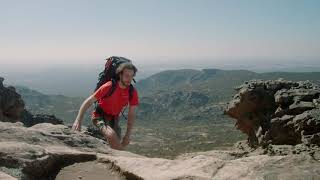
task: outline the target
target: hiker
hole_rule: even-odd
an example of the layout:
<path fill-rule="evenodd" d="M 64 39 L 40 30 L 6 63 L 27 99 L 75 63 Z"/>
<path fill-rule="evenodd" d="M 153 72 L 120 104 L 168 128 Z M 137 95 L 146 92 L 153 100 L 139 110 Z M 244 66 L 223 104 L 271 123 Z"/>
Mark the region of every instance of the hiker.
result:
<path fill-rule="evenodd" d="M 127 58 L 113 56 L 106 62 L 105 69 L 99 76 L 100 79 L 97 85 L 95 92 L 83 102 L 72 128 L 74 130 L 81 131 L 81 122 L 85 112 L 92 104 L 96 104 L 95 110 L 92 113 L 91 118 L 92 122 L 100 131 L 103 136 L 109 143 L 111 148 L 119 150 L 123 150 L 130 142 L 130 137 L 132 132 L 132 128 L 135 120 L 135 109 L 139 103 L 137 90 L 132 86 L 131 82 L 136 74 L 138 69 Z M 119 115 L 122 111 L 122 115 L 125 108 L 129 103 L 129 107 L 127 119 L 127 130 L 121 141 L 121 129 L 119 126 Z"/>

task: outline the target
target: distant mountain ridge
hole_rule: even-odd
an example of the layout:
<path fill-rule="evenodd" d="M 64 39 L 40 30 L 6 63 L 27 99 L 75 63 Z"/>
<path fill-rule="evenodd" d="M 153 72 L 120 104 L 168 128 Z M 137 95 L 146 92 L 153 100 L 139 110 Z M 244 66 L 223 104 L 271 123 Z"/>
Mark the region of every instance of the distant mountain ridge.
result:
<path fill-rule="evenodd" d="M 159 109 L 159 112 L 168 110 L 166 108 L 187 109 L 187 112 L 180 112 L 183 114 L 201 112 L 198 108 L 203 109 L 203 106 L 214 106 L 219 104 L 222 105 L 231 97 L 234 92 L 234 88 L 241 84 L 243 81 L 247 81 L 252 79 L 275 80 L 281 78 L 296 81 L 309 80 L 319 85 L 320 79 L 320 72 L 294 73 L 281 72 L 267 73 L 257 73 L 245 70 L 231 70 L 209 69 L 198 70 L 186 69 L 181 70 L 171 70 L 162 72 L 151 76 L 145 79 L 140 81 L 136 84 L 141 100 L 142 111 L 145 112 L 152 109 L 152 112 L 158 112 L 154 109 Z M 192 110 L 198 109 L 196 112 Z M 172 114 L 167 116 L 172 117 Z"/>
<path fill-rule="evenodd" d="M 215 82 L 219 84 L 222 82 L 218 80 L 227 80 L 231 83 L 247 80 L 254 79 L 275 79 L 282 78 L 299 81 L 308 79 L 309 80 L 319 80 L 320 72 L 296 72 L 298 73 L 290 72 L 279 72 L 257 73 L 252 71 L 244 70 L 232 70 L 210 69 L 195 70 L 193 69 L 182 69 L 180 70 L 169 70 L 160 72 L 149 77 L 141 80 L 137 84 L 137 86 L 142 93 L 142 94 L 147 95 L 152 91 L 157 90 L 168 90 L 180 87 L 180 88 L 184 88 L 189 89 L 200 83 L 211 83 Z M 229 83 L 224 81 L 222 83 Z"/>

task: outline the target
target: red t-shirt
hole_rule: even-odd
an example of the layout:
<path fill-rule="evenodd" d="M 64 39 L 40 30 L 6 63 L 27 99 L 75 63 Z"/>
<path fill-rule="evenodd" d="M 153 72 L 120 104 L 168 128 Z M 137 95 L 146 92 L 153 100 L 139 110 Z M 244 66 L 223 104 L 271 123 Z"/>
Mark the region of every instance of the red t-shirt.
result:
<path fill-rule="evenodd" d="M 132 99 L 129 102 L 129 87 L 123 89 L 120 87 L 118 82 L 116 83 L 116 87 L 114 92 L 113 92 L 111 96 L 103 98 L 109 91 L 112 86 L 112 81 L 109 81 L 104 84 L 97 90 L 93 94 L 96 99 L 97 99 L 98 103 L 103 110 L 106 114 L 113 115 L 117 117 L 126 105 L 129 103 L 130 106 L 135 106 L 139 104 L 138 95 L 137 90 L 134 88 Z M 92 117 L 93 118 L 101 116 L 93 110 Z"/>

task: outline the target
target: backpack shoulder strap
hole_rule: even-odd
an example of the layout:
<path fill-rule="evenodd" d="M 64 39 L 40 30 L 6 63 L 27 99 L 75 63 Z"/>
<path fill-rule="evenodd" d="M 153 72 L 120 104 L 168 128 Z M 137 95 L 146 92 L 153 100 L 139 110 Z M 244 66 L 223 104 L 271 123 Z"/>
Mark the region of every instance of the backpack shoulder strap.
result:
<path fill-rule="evenodd" d="M 101 99 L 111 96 L 114 92 L 116 88 L 116 81 L 115 79 L 111 79 L 112 83 L 112 85 L 108 92 L 107 91 L 106 95 L 101 98 Z M 102 109 L 97 101 L 95 102 L 95 106 L 94 108 L 96 112 L 104 117 L 105 115 L 104 111 Z"/>
<path fill-rule="evenodd" d="M 115 79 L 111 79 L 112 83 L 112 85 L 108 92 L 107 92 L 105 96 L 103 96 L 103 98 L 110 97 L 115 91 L 116 87 L 116 83 L 117 83 Z"/>
<path fill-rule="evenodd" d="M 129 89 L 129 101 L 133 98 L 134 88 L 132 84 L 130 84 Z"/>

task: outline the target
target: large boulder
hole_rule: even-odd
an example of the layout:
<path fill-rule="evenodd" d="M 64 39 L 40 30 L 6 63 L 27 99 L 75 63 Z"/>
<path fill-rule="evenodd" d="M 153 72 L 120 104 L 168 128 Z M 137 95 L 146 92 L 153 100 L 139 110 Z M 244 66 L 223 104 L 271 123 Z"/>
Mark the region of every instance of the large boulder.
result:
<path fill-rule="evenodd" d="M 274 145 L 297 145 L 302 143 L 309 146 L 315 145 L 320 146 L 320 89 L 317 85 L 313 84 L 308 81 L 294 82 L 280 79 L 278 80 L 270 80 L 266 81 L 260 80 L 252 80 L 235 89 L 239 91 L 228 104 L 224 112 L 236 120 L 236 127 L 243 132 L 248 135 L 248 142 L 251 147 Z"/>
<path fill-rule="evenodd" d="M 16 122 L 20 120 L 23 112 L 24 111 L 24 107 L 25 105 L 20 95 L 16 92 L 14 87 L 10 86 L 9 87 L 5 87 L 3 84 L 4 78 L 0 77 L 0 121 L 9 122 Z"/>
<path fill-rule="evenodd" d="M 78 162 L 95 161 L 98 153 L 107 154 L 114 156 L 119 155 L 140 157 L 140 156 L 125 152 L 113 150 L 102 140 L 93 137 L 80 132 L 72 132 L 67 126 L 61 125 L 55 125 L 48 123 L 41 123 L 28 128 L 24 127 L 22 123 L 16 123 L 0 122 L 0 169 L 6 173 L 21 179 L 54 179 L 61 168 Z"/>
<path fill-rule="evenodd" d="M 63 120 L 59 119 L 54 115 L 40 114 L 36 114 L 34 115 L 29 112 L 26 109 L 23 113 L 21 121 L 25 126 L 30 127 L 37 124 L 42 123 L 60 124 L 63 124 Z"/>

